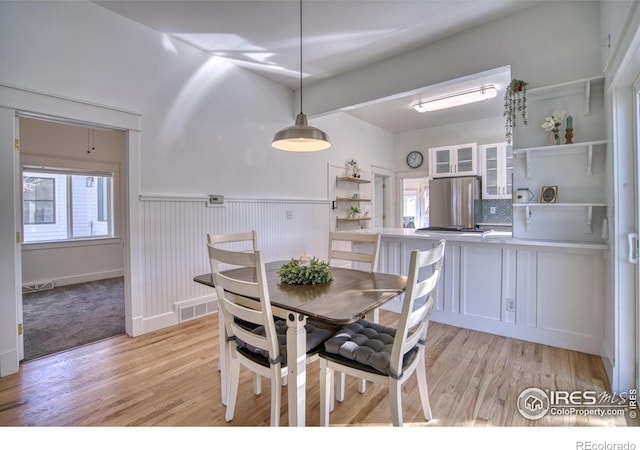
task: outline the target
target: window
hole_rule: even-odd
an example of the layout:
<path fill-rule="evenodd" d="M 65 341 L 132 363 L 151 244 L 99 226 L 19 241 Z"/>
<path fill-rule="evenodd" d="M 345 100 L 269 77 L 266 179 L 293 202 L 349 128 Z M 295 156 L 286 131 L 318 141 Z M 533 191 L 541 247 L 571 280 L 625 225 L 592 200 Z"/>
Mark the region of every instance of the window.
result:
<path fill-rule="evenodd" d="M 23 187 L 24 191 L 23 198 L 23 214 L 25 224 L 55 224 L 55 205 L 54 201 L 55 195 L 55 179 L 48 177 L 34 177 L 25 175 L 23 182 Z"/>
<path fill-rule="evenodd" d="M 83 239 L 95 237 L 113 237 L 113 215 L 112 211 L 113 185 L 113 173 L 89 172 L 75 170 L 32 168 L 24 167 L 23 172 L 23 216 L 24 242 L 39 242 Z"/>

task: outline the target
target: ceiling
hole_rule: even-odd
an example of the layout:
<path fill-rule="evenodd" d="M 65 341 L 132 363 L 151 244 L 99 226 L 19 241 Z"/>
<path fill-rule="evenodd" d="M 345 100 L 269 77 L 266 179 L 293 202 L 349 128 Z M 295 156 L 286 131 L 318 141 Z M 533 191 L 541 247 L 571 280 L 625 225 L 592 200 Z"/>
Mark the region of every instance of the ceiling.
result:
<path fill-rule="evenodd" d="M 448 0 L 442 1 L 368 0 L 304 0 L 302 10 L 302 69 L 304 86 L 367 66 L 527 8 L 541 1 L 509 0 Z M 169 1 L 129 1 L 110 0 L 93 2 L 143 25 L 216 55 L 292 89 L 300 87 L 300 15 L 299 2 L 291 0 Z M 346 112 L 392 132 L 399 132 L 451 123 L 453 113 L 457 122 L 480 117 L 501 116 L 504 88 L 511 78 L 508 71 L 495 70 L 479 75 L 479 81 L 469 77 L 363 105 L 357 105 Z M 499 90 L 495 99 L 433 113 L 416 113 L 410 106 L 412 101 L 443 94 L 447 91 L 477 87 L 481 83 L 494 84 Z"/>

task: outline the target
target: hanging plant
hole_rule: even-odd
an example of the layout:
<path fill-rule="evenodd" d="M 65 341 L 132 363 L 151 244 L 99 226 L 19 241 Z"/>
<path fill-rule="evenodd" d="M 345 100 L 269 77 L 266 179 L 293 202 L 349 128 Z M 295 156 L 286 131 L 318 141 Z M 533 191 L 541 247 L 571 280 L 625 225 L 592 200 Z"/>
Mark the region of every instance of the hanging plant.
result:
<path fill-rule="evenodd" d="M 505 130 L 506 128 L 506 137 L 509 143 L 511 143 L 513 135 L 513 130 L 516 125 L 516 119 L 519 114 L 522 118 L 523 124 L 527 125 L 528 121 L 526 95 L 528 83 L 524 82 L 523 80 L 513 79 L 506 90 L 504 100 L 504 111 L 503 115 L 506 119 Z"/>

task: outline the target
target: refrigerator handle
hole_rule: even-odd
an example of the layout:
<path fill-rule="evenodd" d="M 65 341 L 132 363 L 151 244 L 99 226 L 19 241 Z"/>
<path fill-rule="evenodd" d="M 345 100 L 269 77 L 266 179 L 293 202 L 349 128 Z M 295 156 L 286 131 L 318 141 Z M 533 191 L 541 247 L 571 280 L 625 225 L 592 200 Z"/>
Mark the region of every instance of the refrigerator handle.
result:
<path fill-rule="evenodd" d="M 638 264 L 639 259 L 638 256 L 638 233 L 629 233 L 627 237 L 628 243 L 628 262 L 634 264 Z"/>
<path fill-rule="evenodd" d="M 467 207 L 468 211 L 467 215 L 469 219 L 467 220 L 471 220 L 474 225 L 475 225 L 475 220 L 473 216 L 474 210 L 474 194 L 473 189 L 474 187 L 472 183 L 468 183 L 468 196 L 469 200 L 467 203 Z"/>

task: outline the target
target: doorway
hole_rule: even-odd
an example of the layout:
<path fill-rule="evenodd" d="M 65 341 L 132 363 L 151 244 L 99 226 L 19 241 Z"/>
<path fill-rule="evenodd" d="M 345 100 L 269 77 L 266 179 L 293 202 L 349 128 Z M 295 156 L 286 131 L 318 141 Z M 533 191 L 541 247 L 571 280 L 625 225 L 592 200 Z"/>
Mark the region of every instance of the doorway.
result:
<path fill-rule="evenodd" d="M 121 130 L 125 133 L 125 154 L 122 165 L 123 227 L 120 231 L 125 263 L 124 271 L 125 327 L 128 335 L 137 336 L 143 333 L 142 312 L 141 262 L 137 251 L 131 250 L 141 248 L 141 236 L 136 232 L 131 232 L 132 226 L 131 221 L 138 217 L 140 208 L 137 202 L 128 201 L 140 196 L 139 185 L 140 125 L 141 117 L 138 113 L 25 89 L 2 85 L 0 89 L 0 139 L 3 144 L 0 153 L 0 196 L 4 211 L 13 211 L 1 219 L 0 236 L 0 258 L 5 269 L 0 276 L 6 289 L 3 305 L 3 312 L 0 316 L 0 346 L 6 350 L 0 362 L 0 377 L 19 372 L 19 362 L 24 356 L 22 328 L 22 246 L 20 237 L 22 189 L 15 180 L 21 180 L 19 144 L 18 116 L 29 110 L 29 116 L 45 118 L 62 118 L 91 126 L 98 126 Z"/>
<path fill-rule="evenodd" d="M 390 193 L 388 188 L 389 182 L 389 175 L 378 173 L 374 173 L 374 190 L 373 199 L 374 203 L 373 212 L 373 228 L 384 228 L 389 226 L 390 220 L 389 208 L 390 200 Z"/>
<path fill-rule="evenodd" d="M 24 360 L 30 360 L 120 334 L 125 332 L 124 283 L 124 253 L 121 237 L 123 211 L 121 171 L 125 150 L 125 133 L 120 130 L 93 127 L 80 123 L 18 115 L 18 133 L 21 146 L 20 161 L 22 199 L 21 206 L 22 305 L 24 348 Z"/>
<path fill-rule="evenodd" d="M 426 176 L 419 178 L 402 178 L 402 224 L 403 228 L 421 228 L 429 226 L 429 180 Z"/>

